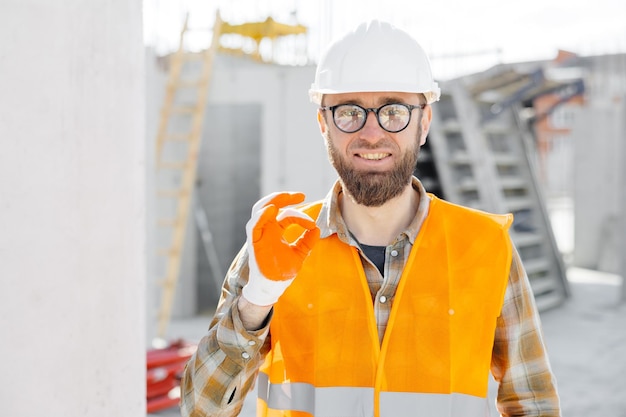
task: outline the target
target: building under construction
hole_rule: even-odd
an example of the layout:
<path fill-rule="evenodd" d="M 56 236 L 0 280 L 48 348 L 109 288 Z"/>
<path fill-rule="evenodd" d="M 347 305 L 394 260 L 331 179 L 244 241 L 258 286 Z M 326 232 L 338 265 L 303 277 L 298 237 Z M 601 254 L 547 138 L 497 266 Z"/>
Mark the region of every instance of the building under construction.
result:
<path fill-rule="evenodd" d="M 251 206 L 260 196 L 277 190 L 296 189 L 304 191 L 310 200 L 324 197 L 335 178 L 314 118 L 316 108 L 308 100 L 307 92 L 314 75 L 315 65 L 281 66 L 260 58 L 259 53 L 225 49 L 214 43 L 201 54 L 182 50 L 164 58 L 148 57 L 150 92 L 164 92 L 148 101 L 152 104 L 148 127 L 157 139 L 155 171 L 168 186 L 155 182 L 154 216 L 167 205 L 175 209 L 169 221 L 161 220 L 158 238 L 149 240 L 163 246 L 164 261 L 155 258 L 154 269 L 174 264 L 176 268 L 166 271 L 165 286 L 154 293 L 161 298 L 160 311 L 163 336 L 168 317 L 191 315 L 214 308 L 225 269 L 246 239 L 242 232 Z M 625 56 L 580 57 L 564 51 L 552 61 L 499 65 L 480 73 L 442 82 L 442 99 L 434 105 L 434 122 L 415 171 L 428 191 L 459 204 L 496 213 L 515 213 L 512 235 L 530 277 L 540 310 L 558 306 L 568 295 L 564 258 L 576 265 L 616 270 L 619 257 L 615 245 L 593 258 L 587 249 L 582 256 L 559 247 L 551 225 L 548 205 L 553 198 L 574 197 L 578 163 L 575 159 L 577 139 L 587 124 L 577 125 L 581 113 L 593 114 L 606 96 L 612 96 L 614 123 L 619 124 L 624 82 L 619 90 L 613 89 L 616 79 L 611 84 L 600 80 L 619 78 L 626 65 Z M 270 20 L 253 25 L 222 25 L 222 33 L 255 39 L 307 36 L 302 26 L 277 25 Z M 180 153 L 182 131 L 193 132 L 195 116 L 205 127 L 197 132 L 198 150 Z M 618 178 L 619 165 L 606 166 L 606 159 L 600 158 L 596 169 L 614 169 L 614 178 Z M 186 177 L 187 183 L 172 191 L 173 177 Z M 590 210 L 583 197 L 575 202 L 577 211 Z M 599 235 L 579 237 L 585 242 L 604 240 Z M 618 138 L 620 126 L 616 126 L 617 131 L 597 136 Z M 206 39 L 216 39 L 219 29 Z M 186 241 L 180 240 L 186 229 Z"/>
<path fill-rule="evenodd" d="M 0 254 L 5 267 L 0 294 L 0 322 L 5 335 L 0 351 L 5 359 L 1 384 L 5 392 L 2 415 L 29 416 L 35 413 L 57 416 L 144 415 L 147 403 L 131 387 L 146 387 L 146 350 L 155 336 L 169 340 L 168 321 L 212 311 L 219 296 L 219 287 L 229 263 L 245 240 L 244 228 L 252 204 L 262 195 L 279 190 L 302 190 L 310 201 L 323 197 L 335 179 L 307 92 L 316 69 L 313 64 L 282 66 L 258 51 L 259 42 L 279 42 L 288 38 L 300 54 L 307 28 L 269 20 L 236 26 L 217 19 L 205 32 L 206 46 L 192 49 L 184 42 L 187 32 L 196 29 L 183 25 L 179 50 L 163 57 L 144 47 L 141 30 L 141 3 L 96 1 L 59 9 L 42 0 L 9 2 L 0 7 L 2 22 L 0 124 L 3 150 Z M 555 60 L 499 65 L 482 72 L 440 82 L 443 96 L 433 107 L 434 121 L 415 173 L 430 192 L 457 203 L 492 212 L 516 214 L 512 235 L 527 270 L 540 310 L 558 309 L 569 294 L 566 267 L 572 265 L 626 275 L 624 250 L 626 193 L 626 55 L 580 56 L 563 51 Z M 574 212 L 574 247 L 562 247 L 550 217 L 555 204 Z M 233 36 L 246 39 L 245 47 L 233 46 Z M 164 399 L 155 409 L 173 404 Z"/>
<path fill-rule="evenodd" d="M 283 66 L 261 57 L 257 50 L 225 49 L 218 40 L 225 35 L 251 38 L 257 47 L 264 37 L 274 42 L 283 37 L 306 37 L 306 27 L 276 24 L 273 20 L 236 26 L 221 22 L 218 14 L 206 50 L 186 52 L 184 40 L 189 28 L 183 27 L 180 50 L 166 57 L 148 56 L 149 91 L 153 93 L 147 127 L 156 141 L 152 207 L 149 226 L 154 224 L 150 267 L 154 285 L 147 316 L 156 318 L 150 334 L 165 338 L 170 317 L 188 317 L 213 310 L 226 269 L 246 239 L 243 232 L 251 207 L 259 197 L 274 191 L 297 189 L 306 193 L 309 201 L 323 197 L 336 179 L 315 121 L 316 107 L 308 101 L 307 92 L 315 71 L 315 65 Z M 429 192 L 465 206 L 496 213 L 513 213 L 515 217 L 511 235 L 528 274 L 540 311 L 558 307 L 569 295 L 565 263 L 617 272 L 620 259 L 616 233 L 607 243 L 596 227 L 586 227 L 591 216 L 598 222 L 609 221 L 618 214 L 618 206 L 606 207 L 606 213 L 598 217 L 598 210 L 578 184 L 585 184 L 589 174 L 578 171 L 581 164 L 598 164 L 590 170 L 606 170 L 607 175 L 619 178 L 620 163 L 604 154 L 594 161 L 588 161 L 588 116 L 605 110 L 606 97 L 612 97 L 611 122 L 598 140 L 607 140 L 606 148 L 619 149 L 619 138 L 626 128 L 621 120 L 624 110 L 626 55 L 582 57 L 562 50 L 554 60 L 498 65 L 482 72 L 441 82 L 442 97 L 434 106 L 432 126 L 415 172 Z M 583 216 L 576 239 L 584 249 L 580 251 L 560 246 L 552 227 L 549 204 L 562 204 Z M 613 200 L 621 182 L 617 179 L 604 199 Z M 605 244 L 602 251 L 593 248 Z"/>

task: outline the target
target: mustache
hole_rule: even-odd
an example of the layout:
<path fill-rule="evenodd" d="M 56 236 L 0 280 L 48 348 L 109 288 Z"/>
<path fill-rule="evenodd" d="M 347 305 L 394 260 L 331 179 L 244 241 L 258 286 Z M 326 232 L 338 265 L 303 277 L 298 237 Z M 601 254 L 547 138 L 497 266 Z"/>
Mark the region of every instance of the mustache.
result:
<path fill-rule="evenodd" d="M 357 139 L 351 143 L 348 149 L 350 150 L 355 149 L 360 149 L 375 150 L 380 148 L 391 149 L 397 150 L 397 144 L 391 140 L 387 138 L 383 138 L 378 141 L 374 143 L 364 139 Z"/>

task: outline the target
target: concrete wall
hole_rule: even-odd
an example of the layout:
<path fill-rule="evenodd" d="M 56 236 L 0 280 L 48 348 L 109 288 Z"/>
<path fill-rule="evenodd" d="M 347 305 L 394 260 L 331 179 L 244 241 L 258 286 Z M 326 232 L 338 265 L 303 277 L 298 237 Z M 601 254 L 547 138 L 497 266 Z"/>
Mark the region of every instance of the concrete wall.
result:
<path fill-rule="evenodd" d="M 0 166 L 0 267 L 0 415 L 15 417 L 48 416 L 76 417 L 145 416 L 145 262 L 144 83 L 141 1 L 75 0 L 5 0 L 0 3 Z"/>
<path fill-rule="evenodd" d="M 594 269 L 605 272 L 618 273 L 621 267 L 620 263 L 625 254 L 620 242 L 621 238 L 619 226 L 624 216 L 624 208 L 621 201 L 624 184 L 621 167 L 626 163 L 626 156 L 623 151 L 626 128 L 624 117 L 624 101 L 618 102 L 597 101 L 592 99 L 577 120 L 577 125 L 573 131 L 575 140 L 574 171 L 574 181 L 575 239 L 573 265 L 580 267 Z"/>
<path fill-rule="evenodd" d="M 620 143 L 621 167 L 621 172 L 618 173 L 620 180 L 618 191 L 620 195 L 620 220 L 621 222 L 619 232 L 620 236 L 618 250 L 618 259 L 621 261 L 619 267 L 620 268 L 619 273 L 622 278 L 622 302 L 626 302 L 626 142 L 626 121 L 626 105 L 622 104 L 621 109 L 622 131 L 620 135 L 622 139 Z M 622 103 L 626 102 L 626 93 L 622 99 Z"/>
<path fill-rule="evenodd" d="M 209 103 L 258 103 L 262 106 L 261 147 L 261 173 L 260 190 L 262 195 L 281 190 L 295 190 L 305 192 L 310 200 L 324 197 L 337 175 L 327 160 L 325 147 L 316 123 L 316 106 L 309 101 L 308 90 L 314 78 L 315 66 L 287 67 L 256 63 L 230 57 L 223 57 L 216 66 L 209 99 Z"/>
<path fill-rule="evenodd" d="M 207 125 L 200 155 L 199 172 L 199 182 L 197 196 L 206 214 L 213 243 L 197 238 L 197 268 L 196 303 L 198 311 L 212 310 L 217 302 L 224 275 L 230 263 L 245 241 L 245 225 L 250 217 L 250 209 L 260 196 L 260 179 L 261 169 L 260 162 L 262 105 L 255 103 L 226 104 L 209 104 L 205 117 Z M 217 268 L 210 263 L 211 250 L 216 251 L 218 263 Z"/>
<path fill-rule="evenodd" d="M 572 133 L 575 140 L 574 165 L 574 194 L 575 236 L 573 265 L 605 272 L 618 273 L 623 269 L 626 257 L 626 237 L 619 226 L 626 224 L 626 202 L 623 196 L 626 189 L 624 170 L 626 163 L 626 118 L 626 54 L 617 54 L 580 59 L 579 63 L 585 73 L 585 106 L 575 118 L 576 122 Z"/>

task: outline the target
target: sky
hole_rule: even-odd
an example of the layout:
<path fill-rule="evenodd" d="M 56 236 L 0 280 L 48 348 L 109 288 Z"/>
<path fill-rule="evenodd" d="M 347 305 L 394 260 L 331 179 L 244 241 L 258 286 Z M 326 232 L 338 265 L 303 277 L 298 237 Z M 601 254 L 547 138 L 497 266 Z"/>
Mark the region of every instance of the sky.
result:
<path fill-rule="evenodd" d="M 223 19 L 231 24 L 263 20 L 269 16 L 282 23 L 300 23 L 310 28 L 306 44 L 308 59 L 314 62 L 319 56 L 324 45 L 350 28 L 365 20 L 376 18 L 388 21 L 412 34 L 424 48 L 430 57 L 435 78 L 445 79 L 486 69 L 496 64 L 549 59 L 554 58 L 560 48 L 584 55 L 596 55 L 626 52 L 626 0 L 596 0 L 592 2 L 576 0 L 527 0 L 519 2 L 500 0 L 439 0 L 427 2 L 415 0 L 234 0 L 144 0 L 144 33 L 146 44 L 155 47 L 160 54 L 175 49 L 185 13 L 189 12 L 192 25 L 211 27 L 217 5 Z"/>

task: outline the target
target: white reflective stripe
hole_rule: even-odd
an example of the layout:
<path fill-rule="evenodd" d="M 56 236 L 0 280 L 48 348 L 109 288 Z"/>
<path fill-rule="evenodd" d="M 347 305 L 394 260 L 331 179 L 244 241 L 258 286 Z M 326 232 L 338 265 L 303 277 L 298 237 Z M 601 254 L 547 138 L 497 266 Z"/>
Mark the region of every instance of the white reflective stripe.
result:
<path fill-rule="evenodd" d="M 260 371 L 258 379 L 258 397 L 267 403 L 269 408 L 280 410 L 286 410 L 303 411 L 311 414 L 315 414 L 315 387 L 307 383 L 295 383 L 273 384 L 269 383 L 268 376 Z"/>
<path fill-rule="evenodd" d="M 330 388 L 317 388 L 315 391 L 315 417 L 370 417 L 374 415 L 374 403 L 373 405 L 374 392 L 374 388 L 356 387 L 334 387 Z"/>
<path fill-rule="evenodd" d="M 303 411 L 318 417 L 370 417 L 374 415 L 373 403 L 374 393 L 373 388 L 359 387 L 336 387 L 316 388 L 312 385 L 307 383 L 294 383 L 270 384 L 266 373 L 260 372 L 258 378 L 258 398 L 264 401 L 270 409 Z M 393 392 L 380 392 L 380 417 L 489 417 L 490 413 L 488 403 L 486 398 L 457 393 L 449 394 L 436 394 Z"/>
<path fill-rule="evenodd" d="M 317 417 L 373 417 L 373 388 L 347 387 L 337 387 L 315 388 L 312 384 L 302 383 L 293 383 L 273 384 L 269 383 L 268 376 L 260 371 L 258 378 L 258 398 L 264 401 L 269 408 L 279 410 L 290 410 L 307 412 Z"/>
<path fill-rule="evenodd" d="M 489 417 L 490 413 L 488 403 L 486 398 L 457 393 L 447 394 L 435 394 L 392 392 L 381 392 L 380 397 L 380 417 L 431 417 L 435 416 L 442 417 Z"/>

